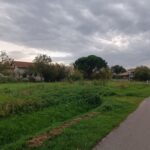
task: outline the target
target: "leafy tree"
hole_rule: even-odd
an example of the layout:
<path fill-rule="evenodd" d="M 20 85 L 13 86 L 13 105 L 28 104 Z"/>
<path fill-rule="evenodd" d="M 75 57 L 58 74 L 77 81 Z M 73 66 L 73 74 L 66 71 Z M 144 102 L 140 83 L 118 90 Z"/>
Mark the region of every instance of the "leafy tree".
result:
<path fill-rule="evenodd" d="M 52 60 L 50 59 L 52 58 L 46 55 L 38 55 L 40 56 L 36 56 L 34 60 L 33 59 L 35 70 L 38 74 L 41 74 L 39 75 L 45 79 L 43 80 L 47 82 L 50 81 L 51 69 L 50 70 Z"/>
<path fill-rule="evenodd" d="M 0 73 L 5 74 L 3 75 L 8 75 L 12 74 L 12 68 L 14 63 L 13 59 L 8 56 L 6 52 L 1 51 L 0 54 Z"/>
<path fill-rule="evenodd" d="M 69 73 L 69 68 L 62 64 L 57 64 L 51 63 L 52 61 L 50 57 L 46 55 L 40 55 L 36 57 L 33 62 L 34 62 L 34 66 L 35 70 L 34 68 L 33 71 L 36 70 L 34 71 L 38 73 L 36 74 L 40 74 L 40 75 L 44 80 L 45 82 L 54 81 L 60 81 L 68 77 Z"/>
<path fill-rule="evenodd" d="M 126 72 L 126 70 L 123 66 L 117 65 L 113 66 L 112 65 L 111 69 L 113 73 L 118 74 Z"/>
<path fill-rule="evenodd" d="M 150 68 L 149 68 L 145 66 L 139 66 L 141 67 L 137 67 L 135 70 L 134 74 L 134 78 L 135 80 L 144 81 L 150 80 Z"/>
<path fill-rule="evenodd" d="M 42 65 L 50 65 L 52 61 L 51 57 L 44 54 L 43 55 L 39 55 L 35 57 L 34 62 L 35 64 Z"/>
<path fill-rule="evenodd" d="M 83 57 L 82 57 L 75 61 L 74 65 L 75 69 L 76 69 L 80 70 L 83 74 L 85 78 L 91 79 L 93 74 L 102 68 L 106 68 L 107 66 L 107 62 L 103 59 L 100 57 L 93 55 L 89 55 L 91 56 Z"/>

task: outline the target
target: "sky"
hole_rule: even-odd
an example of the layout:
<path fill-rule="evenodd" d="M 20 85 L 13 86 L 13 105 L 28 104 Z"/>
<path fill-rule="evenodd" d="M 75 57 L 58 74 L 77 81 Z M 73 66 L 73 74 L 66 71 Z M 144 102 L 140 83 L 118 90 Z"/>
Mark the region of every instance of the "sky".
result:
<path fill-rule="evenodd" d="M 149 11 L 150 4 L 150 0 L 0 0 L 0 50 L 7 52 L 8 55 L 16 60 L 27 61 L 32 61 L 34 57 L 40 54 L 46 54 L 50 56 L 54 62 L 69 64 L 74 62 L 79 57 L 91 55 L 96 55 L 106 60 L 110 66 L 118 64 L 129 68 L 142 65 L 146 65 L 150 66 L 150 9 Z"/>

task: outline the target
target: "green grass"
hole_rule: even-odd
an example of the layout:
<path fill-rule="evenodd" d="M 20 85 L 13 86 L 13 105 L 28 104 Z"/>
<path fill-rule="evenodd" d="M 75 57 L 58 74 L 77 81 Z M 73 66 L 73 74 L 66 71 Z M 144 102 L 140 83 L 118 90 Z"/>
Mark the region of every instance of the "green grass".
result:
<path fill-rule="evenodd" d="M 9 84 L 0 84 L 0 149 L 7 150 L 47 150 L 51 149 L 56 150 L 90 150 L 94 145 L 111 131 L 115 127 L 123 120 L 127 117 L 130 112 L 134 111 L 142 100 L 150 95 L 150 86 L 143 83 L 114 82 L 107 83 L 109 85 L 103 86 L 91 82 L 78 83 L 39 83 L 35 84 L 31 83 Z M 30 148 L 27 144 L 28 139 L 29 139 L 47 131 L 50 131 L 57 127 L 62 125 L 65 121 L 70 120 L 88 112 L 94 112 L 99 112 L 99 115 L 83 120 L 77 124 L 65 129 L 63 133 L 51 139 L 50 139 L 40 146 L 36 148 Z M 99 103 L 96 107 L 95 103 L 87 103 L 86 96 L 86 92 L 100 95 L 103 104 Z"/>

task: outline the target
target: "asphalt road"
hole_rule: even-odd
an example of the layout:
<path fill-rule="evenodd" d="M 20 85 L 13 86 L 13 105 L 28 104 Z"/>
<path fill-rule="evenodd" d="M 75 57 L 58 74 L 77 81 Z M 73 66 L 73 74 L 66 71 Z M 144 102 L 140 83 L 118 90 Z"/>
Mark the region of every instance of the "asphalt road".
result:
<path fill-rule="evenodd" d="M 119 127 L 115 129 L 99 143 L 98 144 L 93 150 L 150 150 L 150 98 L 148 99 L 147 99 L 143 102 L 142 103 L 136 111 L 130 115 L 129 116 L 123 123 L 121 123 Z"/>

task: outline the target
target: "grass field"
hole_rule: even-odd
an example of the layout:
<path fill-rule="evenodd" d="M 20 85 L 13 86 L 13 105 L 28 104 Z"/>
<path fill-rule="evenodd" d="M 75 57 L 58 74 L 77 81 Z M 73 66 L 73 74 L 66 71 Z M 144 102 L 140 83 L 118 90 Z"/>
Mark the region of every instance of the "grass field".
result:
<path fill-rule="evenodd" d="M 150 95 L 150 85 L 142 83 L 116 82 L 109 82 L 106 86 L 102 86 L 98 82 L 94 81 L 95 82 L 57 83 L 29 83 L 7 84 L 1 84 L 0 87 L 0 149 L 5 150 L 50 150 L 48 149 L 57 150 L 90 150 L 94 145 L 111 131 L 114 127 L 118 126 L 120 122 L 126 118 L 130 112 L 134 111 L 142 100 Z"/>

